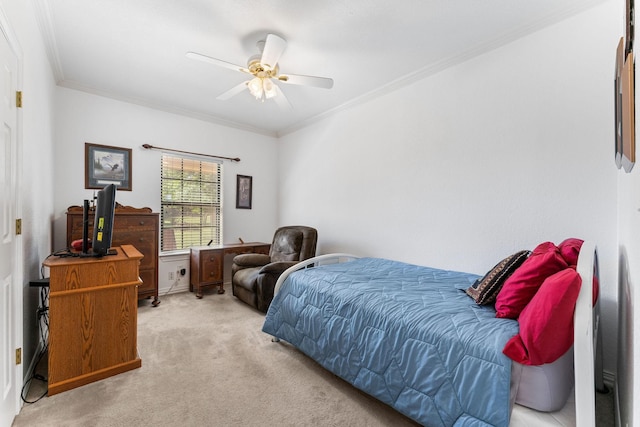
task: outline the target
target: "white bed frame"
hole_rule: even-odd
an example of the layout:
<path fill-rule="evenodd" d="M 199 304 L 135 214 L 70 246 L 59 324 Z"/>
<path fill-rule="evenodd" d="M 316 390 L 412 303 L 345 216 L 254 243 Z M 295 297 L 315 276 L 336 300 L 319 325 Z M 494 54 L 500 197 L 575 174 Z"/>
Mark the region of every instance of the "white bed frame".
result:
<path fill-rule="evenodd" d="M 581 277 L 582 285 L 577 301 L 574 316 L 574 360 L 575 382 L 573 400 L 571 397 L 562 411 L 565 415 L 557 416 L 553 413 L 543 413 L 516 405 L 512 417 L 511 426 L 527 426 L 538 425 L 595 427 L 595 389 L 604 390 L 602 374 L 602 357 L 599 302 L 592 308 L 593 280 L 598 277 L 598 266 L 597 249 L 594 243 L 586 241 L 582 245 L 578 260 L 577 271 Z M 345 262 L 360 258 L 354 255 L 342 253 L 335 253 L 318 256 L 301 262 L 284 271 L 276 283 L 273 295 L 277 293 L 289 274 L 301 269 L 326 264 Z"/>
<path fill-rule="evenodd" d="M 599 299 L 594 308 L 592 303 L 593 295 L 593 285 L 594 277 L 598 279 L 598 262 L 596 245 L 590 242 L 583 242 L 578 260 L 577 271 L 580 275 L 582 280 L 582 286 L 577 300 L 574 318 L 574 355 L 576 423 L 577 426 L 595 426 L 595 387 L 602 389 L 602 357 L 600 321 Z"/>

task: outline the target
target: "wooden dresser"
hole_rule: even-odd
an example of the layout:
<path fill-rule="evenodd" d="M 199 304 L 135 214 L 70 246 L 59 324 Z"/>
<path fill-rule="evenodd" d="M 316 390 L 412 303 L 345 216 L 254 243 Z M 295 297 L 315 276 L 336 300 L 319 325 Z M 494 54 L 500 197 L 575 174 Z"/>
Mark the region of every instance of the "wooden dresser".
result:
<path fill-rule="evenodd" d="M 140 278 L 144 281 L 138 288 L 138 299 L 153 297 L 152 305 L 157 306 L 160 302 L 158 295 L 159 214 L 152 212 L 150 208 L 137 208 L 116 204 L 112 242 L 112 246 L 132 245 L 143 254 L 139 269 Z M 82 206 L 70 206 L 67 211 L 67 247 L 73 241 L 82 238 L 82 222 L 83 210 Z M 89 234 L 91 238 L 93 227 L 94 212 L 92 209 L 89 214 Z"/>

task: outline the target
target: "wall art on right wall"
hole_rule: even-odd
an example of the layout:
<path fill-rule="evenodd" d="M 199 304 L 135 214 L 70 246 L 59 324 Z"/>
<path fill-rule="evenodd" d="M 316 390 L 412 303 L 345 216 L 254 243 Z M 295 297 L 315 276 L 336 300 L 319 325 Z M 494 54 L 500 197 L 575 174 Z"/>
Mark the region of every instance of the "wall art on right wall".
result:
<path fill-rule="evenodd" d="M 634 0 L 626 0 L 625 21 L 625 37 L 621 38 L 617 47 L 616 54 L 614 91 L 615 114 L 615 165 L 628 173 L 632 170 L 635 163 L 635 90 L 634 86 L 635 74 L 634 55 L 633 51 L 635 34 L 634 21 Z"/>
<path fill-rule="evenodd" d="M 622 165 L 622 83 L 622 71 L 624 63 L 624 38 L 621 37 L 616 52 L 615 77 L 614 85 L 615 125 L 615 163 L 618 169 L 620 169 Z"/>
<path fill-rule="evenodd" d="M 622 153 L 621 160 L 622 168 L 627 172 L 631 171 L 635 162 L 635 118 L 634 97 L 634 68 L 633 51 L 626 56 L 622 72 L 622 80 L 621 84 L 622 94 L 622 106 L 621 110 L 622 120 Z"/>

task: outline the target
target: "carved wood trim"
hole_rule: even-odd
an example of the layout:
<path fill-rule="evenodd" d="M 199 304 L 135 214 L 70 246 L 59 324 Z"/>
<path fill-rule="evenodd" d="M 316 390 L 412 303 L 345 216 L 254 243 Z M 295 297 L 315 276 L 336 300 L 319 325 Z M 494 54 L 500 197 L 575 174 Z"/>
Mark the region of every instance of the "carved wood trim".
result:
<path fill-rule="evenodd" d="M 152 213 L 152 209 L 148 207 L 137 208 L 135 207 L 123 205 L 117 202 L 116 201 L 116 206 L 115 213 Z M 73 205 L 68 207 L 67 212 L 83 212 L 83 207 L 81 206 Z M 94 211 L 95 208 L 91 206 L 90 211 Z"/>

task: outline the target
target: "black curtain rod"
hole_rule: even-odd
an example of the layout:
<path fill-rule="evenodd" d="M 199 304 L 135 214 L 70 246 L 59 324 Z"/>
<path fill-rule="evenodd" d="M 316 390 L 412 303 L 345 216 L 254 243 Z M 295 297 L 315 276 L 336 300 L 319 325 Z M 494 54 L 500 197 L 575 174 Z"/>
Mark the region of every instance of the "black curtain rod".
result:
<path fill-rule="evenodd" d="M 215 158 L 233 161 L 234 162 L 240 162 L 241 159 L 237 157 L 235 158 L 205 154 L 185 151 L 180 150 L 157 147 L 153 146 L 149 144 L 143 144 L 142 147 L 146 149 L 154 149 L 164 151 L 176 152 L 181 153 L 193 155 L 210 157 Z"/>

